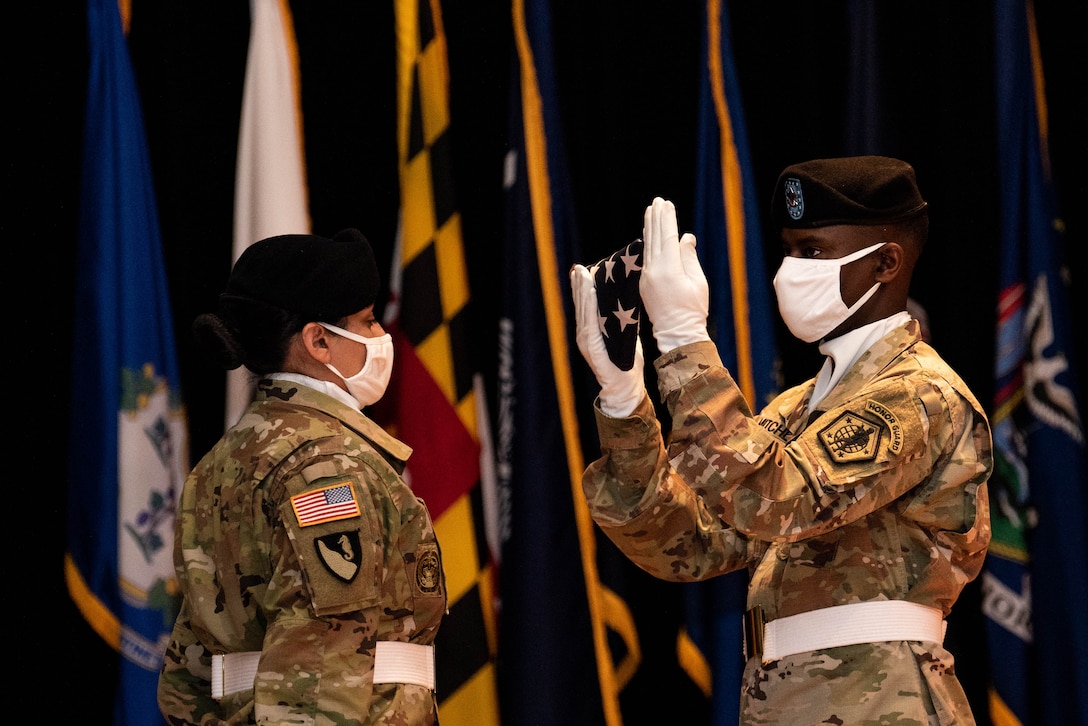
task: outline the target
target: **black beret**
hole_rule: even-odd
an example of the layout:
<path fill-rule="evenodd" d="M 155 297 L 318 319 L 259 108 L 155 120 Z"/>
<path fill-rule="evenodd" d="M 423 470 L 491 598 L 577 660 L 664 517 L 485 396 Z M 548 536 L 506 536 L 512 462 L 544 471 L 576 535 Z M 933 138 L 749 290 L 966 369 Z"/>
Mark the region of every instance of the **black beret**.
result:
<path fill-rule="evenodd" d="M 638 338 L 642 304 L 639 291 L 643 245 L 642 239 L 638 239 L 599 261 L 590 268 L 594 275 L 598 301 L 598 315 L 603 321 L 603 331 L 606 350 L 612 362 L 622 370 L 630 370 L 633 366 Z"/>
<path fill-rule="evenodd" d="M 874 225 L 899 221 L 920 214 L 927 207 L 917 187 L 913 166 L 901 160 L 879 156 L 858 156 L 852 157 L 813 160 L 790 166 L 782 171 L 775 186 L 772 202 L 772 219 L 777 228 L 810 228 L 834 225 Z"/>
<path fill-rule="evenodd" d="M 365 236 L 356 229 L 345 229 L 330 239 L 315 235 L 293 234 L 270 237 L 254 243 L 244 250 L 233 267 L 223 298 L 238 298 L 259 301 L 319 321 L 332 322 L 362 310 L 375 302 L 379 285 L 379 276 L 372 248 Z"/>

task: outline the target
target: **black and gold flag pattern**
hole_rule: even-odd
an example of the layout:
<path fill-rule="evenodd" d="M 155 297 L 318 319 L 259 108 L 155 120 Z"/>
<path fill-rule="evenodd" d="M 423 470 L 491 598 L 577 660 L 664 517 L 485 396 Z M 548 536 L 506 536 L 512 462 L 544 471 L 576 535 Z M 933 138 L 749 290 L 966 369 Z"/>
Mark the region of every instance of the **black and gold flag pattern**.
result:
<path fill-rule="evenodd" d="M 453 189 L 450 153 L 447 49 L 438 0 L 396 0 L 398 137 L 401 214 L 385 325 L 394 338 L 397 365 L 384 403 L 390 412 L 386 426 L 414 449 L 405 476 L 417 494 L 428 504 L 441 546 L 449 596 L 449 610 L 436 640 L 438 710 L 443 726 L 499 724 L 495 668 L 494 564 L 484 531 L 480 432 L 487 419 L 478 408 L 477 371 L 473 369 L 468 319 L 470 296 L 460 218 Z"/>

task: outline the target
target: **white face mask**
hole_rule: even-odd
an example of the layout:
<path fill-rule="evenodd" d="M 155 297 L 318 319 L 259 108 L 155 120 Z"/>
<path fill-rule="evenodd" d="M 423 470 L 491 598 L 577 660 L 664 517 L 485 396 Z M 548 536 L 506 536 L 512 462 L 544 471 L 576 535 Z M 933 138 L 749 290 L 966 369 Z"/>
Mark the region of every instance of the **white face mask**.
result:
<path fill-rule="evenodd" d="M 381 336 L 370 338 L 359 335 L 330 324 L 318 323 L 326 329 L 351 340 L 364 344 L 366 348 L 366 359 L 362 368 L 355 374 L 349 377 L 344 376 L 331 364 L 325 365 L 344 381 L 349 392 L 359 405 L 360 409 L 377 402 L 384 395 L 390 379 L 394 353 L 391 335 L 387 333 Z"/>
<path fill-rule="evenodd" d="M 880 286 L 879 282 L 873 285 L 859 300 L 849 307 L 843 302 L 840 292 L 840 270 L 843 265 L 862 258 L 886 243 L 877 243 L 841 258 L 829 259 L 785 257 L 773 281 L 780 313 L 791 334 L 805 342 L 814 342 L 823 338 L 851 316 L 872 297 Z"/>

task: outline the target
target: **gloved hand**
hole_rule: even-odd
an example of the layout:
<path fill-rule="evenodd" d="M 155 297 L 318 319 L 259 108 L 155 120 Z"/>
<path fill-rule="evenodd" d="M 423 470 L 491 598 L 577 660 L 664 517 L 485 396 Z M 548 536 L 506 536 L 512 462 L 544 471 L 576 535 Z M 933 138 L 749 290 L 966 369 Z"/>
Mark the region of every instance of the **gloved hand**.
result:
<path fill-rule="evenodd" d="M 640 293 L 644 308 L 652 324 L 654 336 L 661 354 L 685 344 L 710 339 L 707 328 L 707 319 L 709 311 L 709 286 L 696 254 L 696 238 L 688 232 L 679 240 L 675 209 L 672 202 L 656 197 L 644 213 L 643 241 L 643 266 L 640 282 Z"/>
<path fill-rule="evenodd" d="M 646 394 L 644 378 L 644 359 L 641 341 L 636 342 L 634 361 L 630 370 L 623 371 L 612 362 L 606 349 L 602 332 L 602 324 L 598 313 L 597 296 L 593 273 L 583 265 L 575 264 L 569 271 L 575 310 L 576 336 L 578 348 L 589 365 L 601 387 L 599 397 L 601 410 L 610 417 L 620 418 L 629 416 Z"/>

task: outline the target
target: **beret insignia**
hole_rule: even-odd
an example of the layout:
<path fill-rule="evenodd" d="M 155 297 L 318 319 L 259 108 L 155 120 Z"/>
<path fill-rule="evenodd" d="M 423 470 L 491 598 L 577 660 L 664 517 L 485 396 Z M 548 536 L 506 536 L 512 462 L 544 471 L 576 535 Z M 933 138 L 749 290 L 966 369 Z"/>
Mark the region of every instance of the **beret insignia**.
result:
<path fill-rule="evenodd" d="M 786 209 L 791 219 L 796 220 L 801 219 L 804 213 L 804 199 L 800 180 L 793 178 L 787 178 L 784 183 L 784 189 Z"/>

